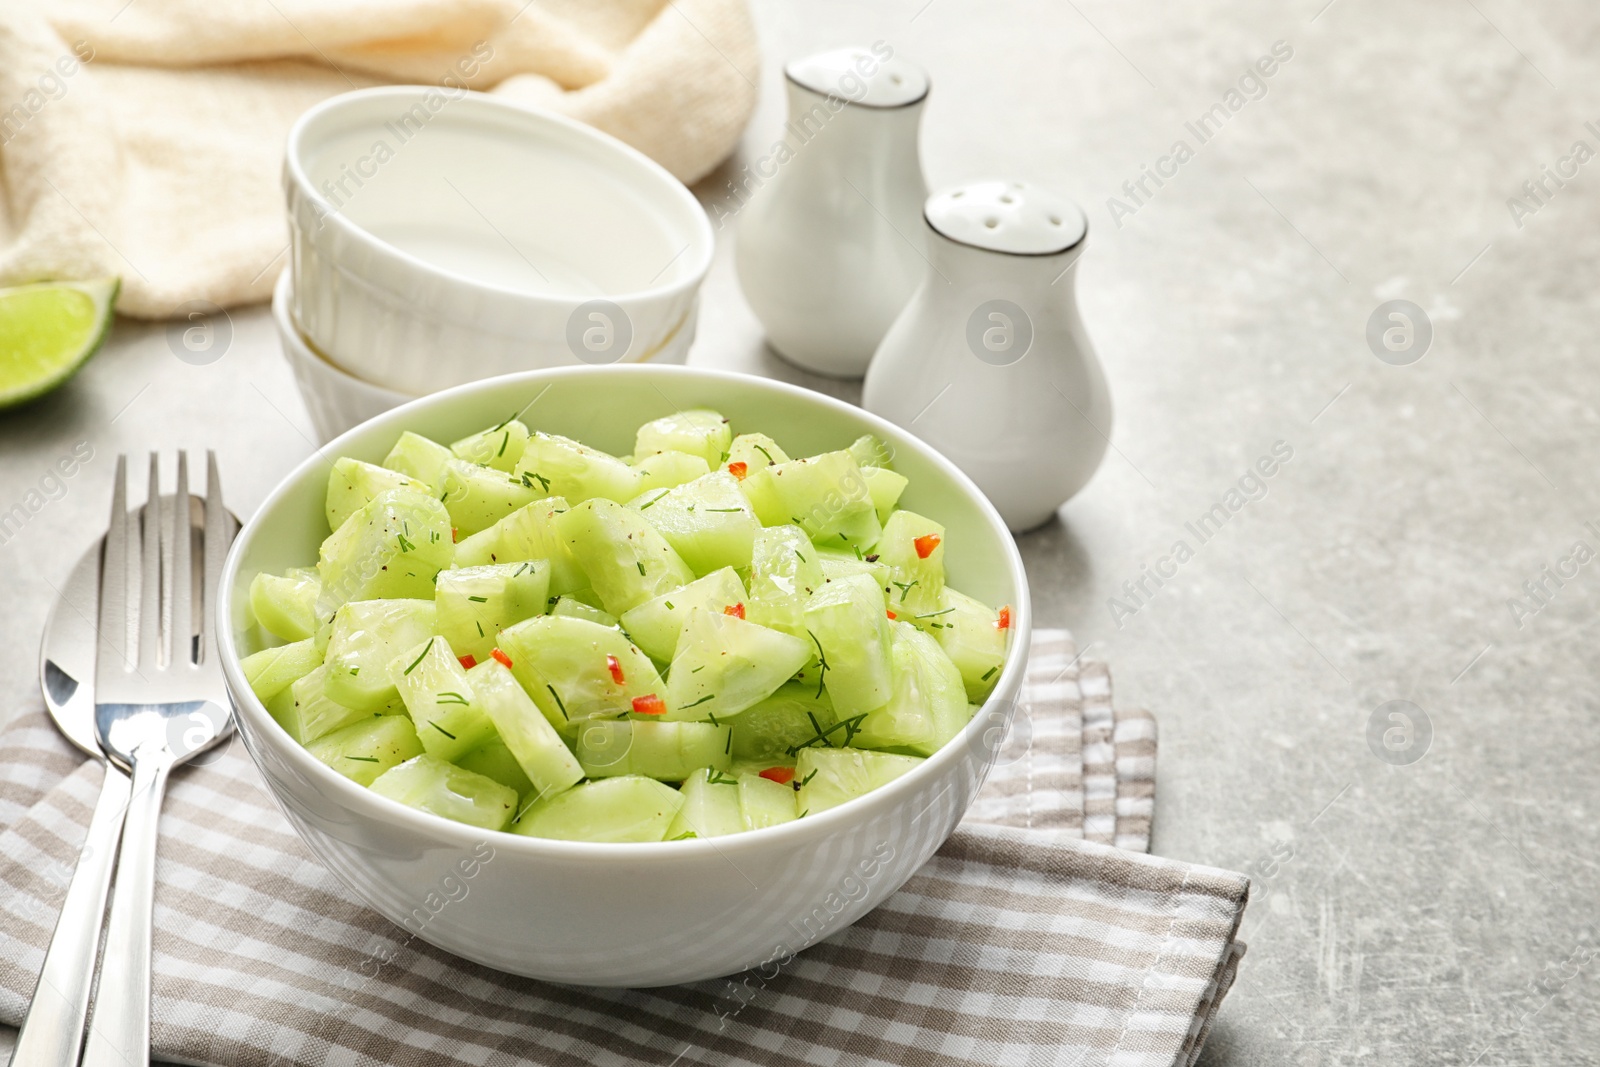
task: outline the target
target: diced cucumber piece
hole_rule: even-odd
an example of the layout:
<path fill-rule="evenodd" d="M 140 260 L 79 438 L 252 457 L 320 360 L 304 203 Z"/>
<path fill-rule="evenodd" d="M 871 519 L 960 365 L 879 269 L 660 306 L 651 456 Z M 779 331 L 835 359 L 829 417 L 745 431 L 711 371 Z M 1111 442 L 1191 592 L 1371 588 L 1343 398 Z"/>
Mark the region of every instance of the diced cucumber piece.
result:
<path fill-rule="evenodd" d="M 846 452 L 838 451 L 781 463 L 763 473 L 770 477 L 786 520 L 800 526 L 814 542 L 832 547 L 869 549 L 878 539 L 881 529 L 866 480 L 854 458 Z"/>
<path fill-rule="evenodd" d="M 486 742 L 495 734 L 494 724 L 478 702 L 465 671 L 448 642 L 444 638 L 435 636 L 396 657 L 390 664 L 390 671 L 422 744 L 429 755 L 438 759 L 454 761 Z"/>
<path fill-rule="evenodd" d="M 330 733 L 306 745 L 308 752 L 336 771 L 363 786 L 368 786 L 379 776 L 396 765 L 422 754 L 423 749 L 409 718 L 403 715 L 383 715 L 369 718 Z"/>
<path fill-rule="evenodd" d="M 861 574 L 869 575 L 887 593 L 894 591 L 890 583 L 891 571 L 887 564 L 878 559 L 868 559 L 848 550 L 818 547 L 818 553 L 824 578 L 830 581 L 843 577 Z"/>
<path fill-rule="evenodd" d="M 858 465 L 864 468 L 869 466 L 884 469 L 892 469 L 893 451 L 887 443 L 874 435 L 867 434 L 857 438 L 846 450 L 854 458 Z"/>
<path fill-rule="evenodd" d="M 882 467 L 862 466 L 862 473 L 867 483 L 869 493 L 881 524 L 887 522 L 909 482 L 907 478 L 897 472 Z"/>
<path fill-rule="evenodd" d="M 891 652 L 894 693 L 884 707 L 868 712 L 853 734 L 851 744 L 856 747 L 906 749 L 921 755 L 931 755 L 957 734 L 971 717 L 960 673 L 933 638 L 904 622 L 892 623 Z"/>
<path fill-rule="evenodd" d="M 571 751 L 510 671 L 499 662 L 491 659 L 473 668 L 467 676 L 479 703 L 492 721 L 501 739 L 532 784 L 533 796 L 547 796 L 572 787 L 583 779 L 583 771 Z"/>
<path fill-rule="evenodd" d="M 469 655 L 480 662 L 489 658 L 501 630 L 517 622 L 543 613 L 547 603 L 550 568 L 545 560 L 528 561 L 451 569 L 440 573 L 435 594 L 437 613 L 436 632 L 447 639 L 458 655 Z"/>
<path fill-rule="evenodd" d="M 289 686 L 290 699 L 275 701 L 273 707 L 282 717 L 275 716 L 280 725 L 297 741 L 303 745 L 350 725 L 373 717 L 373 711 L 351 708 L 336 702 L 326 695 L 326 680 L 330 669 L 325 662 Z"/>
<path fill-rule="evenodd" d="M 933 633 L 948 656 L 960 672 L 970 703 L 982 704 L 998 682 L 1006 651 L 1007 631 L 999 628 L 997 612 L 975 599 L 946 586 L 941 597 L 942 606 L 951 610 L 930 622 Z"/>
<path fill-rule="evenodd" d="M 617 718 L 633 713 L 633 699 L 666 693 L 660 677 L 650 659 L 618 629 L 577 618 L 547 615 L 531 618 L 502 631 L 499 648 L 512 660 L 511 670 L 549 722 L 565 736 L 575 736 L 578 726 L 590 718 Z"/>
<path fill-rule="evenodd" d="M 683 798 L 678 791 L 656 780 L 639 775 L 604 779 L 580 785 L 531 805 L 510 828 L 512 832 L 526 836 L 597 842 L 660 842 L 684 804 Z"/>
<path fill-rule="evenodd" d="M 800 751 L 796 766 L 796 782 L 800 783 L 797 798 L 800 813 L 813 815 L 840 805 L 887 784 L 913 769 L 924 760 L 920 757 L 843 748 L 811 747 Z"/>
<path fill-rule="evenodd" d="M 899 510 L 891 516 L 875 549 L 880 561 L 891 568 L 890 582 L 893 590 L 888 597 L 889 608 L 895 611 L 897 616 L 924 629 L 944 611 L 941 605 L 944 585 L 944 526 L 911 511 Z"/>
<path fill-rule="evenodd" d="M 462 823 L 488 830 L 502 830 L 516 813 L 519 798 L 513 790 L 487 777 L 427 754 L 421 754 L 384 772 L 369 786 L 373 791 L 405 805 Z"/>
<path fill-rule="evenodd" d="M 728 450 L 727 464 L 739 462 L 746 464 L 747 473 L 789 461 L 790 457 L 772 438 L 762 433 L 745 433 L 734 438 Z"/>
<path fill-rule="evenodd" d="M 423 481 L 436 494 L 440 486 L 443 466 L 454 454 L 443 445 L 410 431 L 404 431 L 383 462 L 384 467 Z"/>
<path fill-rule="evenodd" d="M 632 464 L 638 475 L 638 489 L 640 494 L 652 493 L 690 482 L 709 473 L 710 469 L 705 459 L 699 456 L 677 451 L 666 451 L 645 456 Z"/>
<path fill-rule="evenodd" d="M 753 543 L 746 617 L 751 621 L 808 641 L 804 618 L 805 607 L 813 591 L 822 587 L 824 576 L 818 551 L 798 526 L 782 525 L 759 530 Z"/>
<path fill-rule="evenodd" d="M 343 456 L 335 462 L 330 471 L 325 501 L 325 514 L 331 530 L 338 530 L 347 518 L 368 504 L 384 491 L 402 489 L 425 494 L 429 493 L 431 487 L 396 471 Z"/>
<path fill-rule="evenodd" d="M 511 789 L 521 797 L 534 792 L 533 783 L 520 765 L 504 740 L 498 736 L 493 736 L 488 741 L 454 761 L 457 766 L 489 778 Z M 542 717 L 534 708 L 534 714 L 542 721 Z"/>
<path fill-rule="evenodd" d="M 449 516 L 443 504 L 432 496 L 401 489 L 387 490 L 347 519 L 321 546 L 318 567 L 321 583 L 318 615 L 326 618 L 347 601 L 383 598 L 432 598 L 436 573 L 452 564 L 454 556 Z"/>
<path fill-rule="evenodd" d="M 550 565 L 550 595 L 565 594 L 588 587 L 591 583 L 555 527 L 555 519 L 569 508 L 567 501 L 560 497 L 549 497 L 534 501 L 482 531 L 463 538 L 456 547 L 455 564 L 462 567 L 545 559 Z"/>
<path fill-rule="evenodd" d="M 527 487 L 515 477 L 499 470 L 452 458 L 443 467 L 440 495 L 459 537 L 466 537 L 484 530 L 544 495 Z"/>
<path fill-rule="evenodd" d="M 592 587 L 586 586 L 571 590 L 564 594 L 565 598 L 604 612 L 603 603 Z M 555 599 L 550 601 L 553 612 Z M 606 625 L 614 625 L 611 621 Z"/>
<path fill-rule="evenodd" d="M 489 467 L 509 474 L 514 471 L 529 438 L 528 428 L 514 417 L 499 425 L 451 443 L 450 450 L 457 458 L 473 464 Z"/>
<path fill-rule="evenodd" d="M 329 699 L 360 711 L 377 712 L 391 705 L 399 696 L 388 666 L 394 658 L 435 633 L 437 614 L 433 601 L 400 599 L 353 601 L 342 606 L 335 615 L 324 660 L 328 668 L 326 687 Z"/>
<path fill-rule="evenodd" d="M 743 568 L 750 565 L 753 540 L 761 526 L 734 476 L 724 471 L 717 471 L 686 484 L 652 494 L 644 494 L 630 502 L 630 507 L 646 518 L 696 574 L 705 574 L 724 566 Z"/>
<path fill-rule="evenodd" d="M 890 633 L 883 592 L 870 575 L 858 574 L 829 581 L 813 595 L 806 609 L 806 623 L 814 641 L 821 645 L 823 683 L 841 719 L 873 710 L 887 703 L 893 691 L 890 661 Z"/>
<path fill-rule="evenodd" d="M 300 678 L 305 676 L 321 664 L 323 655 L 310 638 L 296 642 L 262 650 L 243 659 L 241 665 L 251 689 L 265 705 Z"/>
<path fill-rule="evenodd" d="M 549 614 L 583 619 L 605 626 L 619 626 L 618 618 L 600 608 L 571 596 L 564 596 L 556 599 L 550 607 Z"/>
<path fill-rule="evenodd" d="M 626 463 L 616 457 L 561 436 L 535 433 L 530 438 L 514 472 L 543 494 L 562 497 L 574 504 L 597 497 L 622 503 L 637 495 L 640 475 Z"/>
<path fill-rule="evenodd" d="M 809 662 L 812 650 L 804 640 L 733 615 L 703 608 L 689 610 L 669 671 L 667 689 L 668 718 L 676 720 L 713 720 L 734 716 L 768 696 Z"/>
<path fill-rule="evenodd" d="M 706 767 L 694 772 L 682 782 L 679 790 L 684 803 L 666 835 L 667 841 L 689 837 L 708 838 L 741 832 L 746 829 L 741 812 L 738 779 Z"/>
<path fill-rule="evenodd" d="M 317 628 L 316 608 L 320 590 L 320 582 L 313 574 L 309 577 L 276 576 L 259 572 L 252 581 L 249 592 L 251 610 L 258 623 L 272 635 L 286 641 L 298 641 L 312 636 Z"/>
<path fill-rule="evenodd" d="M 712 470 L 720 466 L 733 438 L 728 420 L 717 412 L 701 409 L 691 409 L 653 420 L 642 425 L 637 431 L 634 454 L 640 462 L 653 453 L 675 451 L 700 456 Z"/>
<path fill-rule="evenodd" d="M 681 781 L 700 768 L 726 769 L 731 760 L 729 726 L 698 722 L 686 722 L 593 720 L 583 725 L 577 734 L 577 758 L 585 774 L 591 778 L 640 775 L 661 780 Z"/>
<path fill-rule="evenodd" d="M 797 794 L 792 785 L 777 782 L 756 774 L 739 775 L 737 790 L 743 829 L 756 830 L 793 821 L 798 817 Z"/>
<path fill-rule="evenodd" d="M 657 530 L 640 513 L 604 498 L 595 498 L 576 505 L 556 517 L 554 526 L 590 579 L 606 610 L 617 616 L 642 603 L 694 580 L 695 574 Z"/>
<path fill-rule="evenodd" d="M 732 568 L 723 568 L 628 610 L 621 617 L 622 626 L 637 645 L 658 662 L 669 663 L 676 651 L 680 633 L 691 609 L 699 607 L 717 612 L 747 601 L 745 587 Z"/>
<path fill-rule="evenodd" d="M 843 732 L 828 732 L 838 720 L 825 691 L 819 695 L 815 684 L 789 682 L 732 720 L 732 754 L 735 759 L 761 761 L 764 767 L 776 762 L 793 761 L 791 751 L 819 736 L 842 742 Z"/>

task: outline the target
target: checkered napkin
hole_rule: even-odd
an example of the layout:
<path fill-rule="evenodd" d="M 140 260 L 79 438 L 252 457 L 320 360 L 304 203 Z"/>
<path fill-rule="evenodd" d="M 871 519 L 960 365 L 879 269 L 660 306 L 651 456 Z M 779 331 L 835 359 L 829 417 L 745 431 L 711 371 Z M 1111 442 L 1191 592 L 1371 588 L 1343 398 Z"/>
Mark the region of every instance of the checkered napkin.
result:
<path fill-rule="evenodd" d="M 600 990 L 540 983 L 475 966 L 421 942 L 355 903 L 288 828 L 238 744 L 214 762 L 175 774 L 163 813 L 156 900 L 153 1046 L 157 1059 L 233 1067 L 425 1065 L 918 1064 L 1192 1065 L 1244 948 L 1235 938 L 1249 887 L 1242 875 L 1144 855 L 1153 805 L 1154 722 L 1146 713 L 1113 711 L 1105 667 L 1079 661 L 1065 632 L 1036 632 L 1024 702 L 989 784 L 957 833 L 898 893 L 859 922 L 802 953 L 785 967 L 683 986 L 645 990 Z M 16 1026 L 26 1009 L 99 785 L 101 770 L 71 750 L 42 713 L 24 715 L 0 735 L 0 1020 Z"/>

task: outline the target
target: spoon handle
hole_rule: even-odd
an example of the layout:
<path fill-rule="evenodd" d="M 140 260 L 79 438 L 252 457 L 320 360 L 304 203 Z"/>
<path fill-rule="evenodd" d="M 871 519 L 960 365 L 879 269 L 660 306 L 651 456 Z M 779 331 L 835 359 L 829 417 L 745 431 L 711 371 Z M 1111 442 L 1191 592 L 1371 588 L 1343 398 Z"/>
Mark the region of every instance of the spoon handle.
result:
<path fill-rule="evenodd" d="M 150 1054 L 150 1008 L 153 898 L 159 818 L 167 779 L 174 762 L 170 752 L 152 746 L 143 753 L 135 753 L 130 800 L 119 854 L 118 875 L 111 902 L 99 988 L 102 994 L 96 1001 L 84 1047 L 82 1067 L 148 1067 Z"/>
<path fill-rule="evenodd" d="M 106 762 L 102 788 L 49 945 L 30 1007 L 17 1038 L 11 1063 L 52 1067 L 71 1067 L 77 1060 L 88 1009 L 101 929 L 121 832 L 131 790 L 130 777 L 115 766 Z"/>

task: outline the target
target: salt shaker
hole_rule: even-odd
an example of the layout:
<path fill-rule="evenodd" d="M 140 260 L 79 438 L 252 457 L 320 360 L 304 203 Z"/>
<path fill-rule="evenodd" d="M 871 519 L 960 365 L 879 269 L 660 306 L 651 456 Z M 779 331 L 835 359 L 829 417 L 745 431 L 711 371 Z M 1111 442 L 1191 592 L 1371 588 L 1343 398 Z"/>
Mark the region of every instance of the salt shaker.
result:
<path fill-rule="evenodd" d="M 927 262 L 924 281 L 879 345 L 865 380 L 863 406 L 919 435 L 965 471 L 988 496 L 1013 532 L 1040 526 L 1088 482 L 1104 456 L 1112 426 L 1111 402 L 1103 372 L 1080 318 L 1075 292 L 1075 267 L 1086 245 L 1087 218 L 1075 203 L 1028 184 L 988 180 L 942 191 L 926 200 Z"/>
<path fill-rule="evenodd" d="M 833 377 L 860 378 L 882 337 L 917 286 L 924 266 L 921 209 L 927 193 L 918 155 L 919 122 L 930 82 L 925 72 L 880 41 L 871 48 L 849 47 L 793 61 L 786 68 L 789 116 L 784 139 L 754 166 L 757 178 L 766 178 L 740 216 L 735 249 L 738 279 L 773 348 L 788 361 L 808 370 Z"/>

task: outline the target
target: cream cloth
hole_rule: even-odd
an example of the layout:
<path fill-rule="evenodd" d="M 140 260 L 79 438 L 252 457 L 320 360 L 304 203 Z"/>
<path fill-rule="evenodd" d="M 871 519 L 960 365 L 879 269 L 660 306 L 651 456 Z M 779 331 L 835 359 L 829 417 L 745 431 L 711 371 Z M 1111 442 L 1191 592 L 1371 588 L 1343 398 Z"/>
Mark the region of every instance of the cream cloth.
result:
<path fill-rule="evenodd" d="M 989 781 L 958 830 L 925 867 L 878 909 L 779 966 L 718 980 L 650 990 L 600 990 L 535 982 L 477 967 L 440 951 L 365 909 L 306 850 L 276 808 L 239 743 L 214 762 L 178 772 L 164 807 L 156 890 L 153 1046 L 158 1059 L 231 1067 L 579 1064 L 643 1067 L 676 1063 L 761 1067 L 1042 1064 L 1088 1067 L 1185 1067 L 1194 1063 L 1245 948 L 1235 937 L 1249 890 L 1245 876 L 1143 854 L 1153 800 L 1154 722 L 1146 713 L 1110 714 L 1110 675 L 1103 665 L 1080 662 L 1065 631 L 1038 630 L 1017 721 Z M 0 1021 L 16 1025 L 27 1007 L 102 774 L 35 712 L 0 733 Z"/>
<path fill-rule="evenodd" d="M 704 175 L 733 149 L 754 106 L 759 62 L 753 27 L 742 0 L 0 0 L 0 284 L 117 274 L 123 278 L 119 312 L 160 319 L 191 300 L 226 306 L 264 300 L 288 255 L 280 179 L 283 144 L 294 119 L 314 103 L 341 92 L 390 82 L 460 85 L 567 114 L 629 142 L 688 183 Z"/>

